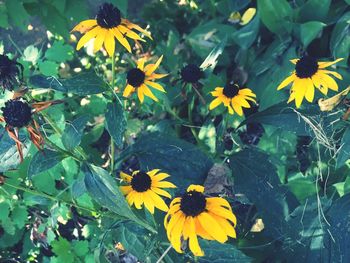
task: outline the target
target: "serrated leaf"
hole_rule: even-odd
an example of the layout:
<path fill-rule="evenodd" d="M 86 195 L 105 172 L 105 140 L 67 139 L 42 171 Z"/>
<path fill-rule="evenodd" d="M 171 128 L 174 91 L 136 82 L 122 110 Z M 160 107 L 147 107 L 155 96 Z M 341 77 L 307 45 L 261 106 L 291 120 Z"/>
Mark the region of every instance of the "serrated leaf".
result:
<path fill-rule="evenodd" d="M 74 94 L 83 96 L 88 95 L 101 93 L 107 90 L 108 86 L 101 78 L 97 76 L 95 72 L 89 71 L 91 72 L 86 72 L 78 74 L 68 79 L 57 79 L 52 77 L 48 77 L 41 75 L 36 75 L 32 76 L 29 80 L 30 84 L 36 88 L 47 89 L 52 89 L 58 91 L 67 93 L 69 92 Z"/>
<path fill-rule="evenodd" d="M 82 115 L 84 116 L 80 116 L 77 118 L 71 123 L 66 124 L 66 127 L 63 134 L 62 135 L 62 142 L 64 146 L 67 150 L 71 150 L 73 149 L 80 144 L 84 129 L 90 117 L 87 115 Z"/>
<path fill-rule="evenodd" d="M 33 157 L 29 165 L 28 172 L 28 177 L 30 178 L 42 172 L 46 171 L 55 166 L 63 160 L 66 156 L 59 152 L 50 150 L 49 149 L 45 149 L 42 151 L 38 151 Z"/>
<path fill-rule="evenodd" d="M 108 103 L 105 118 L 106 116 L 106 128 L 113 139 L 115 144 L 119 147 L 121 147 L 123 143 L 123 138 L 127 123 L 122 105 L 118 102 L 110 102 L 112 103 Z"/>

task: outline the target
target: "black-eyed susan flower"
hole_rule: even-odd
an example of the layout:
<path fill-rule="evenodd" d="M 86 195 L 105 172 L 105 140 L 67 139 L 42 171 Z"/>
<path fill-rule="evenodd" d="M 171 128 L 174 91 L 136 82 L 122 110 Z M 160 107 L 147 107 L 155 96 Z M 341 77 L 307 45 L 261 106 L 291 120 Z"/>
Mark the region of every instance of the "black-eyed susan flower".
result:
<path fill-rule="evenodd" d="M 44 140 L 39 127 L 38 123 L 33 118 L 33 114 L 45 109 L 50 106 L 54 104 L 60 103 L 62 101 L 51 101 L 34 103 L 30 105 L 25 101 L 20 98 L 12 99 L 5 102 L 5 106 L 1 108 L 2 112 L 2 116 L 0 116 L 0 122 L 6 122 L 5 128 L 11 138 L 15 141 L 20 158 L 21 163 L 23 159 L 22 143 L 19 137 L 19 129 L 23 128 L 25 127 L 29 133 L 30 139 L 39 150 L 42 150 L 44 144 Z"/>
<path fill-rule="evenodd" d="M 228 108 L 229 114 L 234 114 L 235 111 L 239 116 L 243 115 L 243 108 L 250 108 L 251 106 L 248 101 L 252 101 L 252 102 L 256 103 L 255 99 L 256 95 L 248 88 L 240 89 L 238 85 L 231 82 L 223 87 L 218 87 L 210 93 L 216 98 L 209 104 L 209 109 L 212 110 L 221 104 Z"/>
<path fill-rule="evenodd" d="M 84 35 L 79 41 L 77 45 L 77 50 L 81 49 L 89 40 L 94 39 L 94 52 L 96 52 L 104 46 L 109 56 L 113 56 L 115 49 L 115 38 L 131 53 L 131 47 L 127 39 L 128 38 L 138 41 L 145 41 L 137 34 L 132 30 L 136 30 L 140 32 L 151 39 L 150 33 L 139 26 L 121 17 L 121 13 L 118 8 L 109 3 L 104 3 L 100 8 L 96 17 L 96 19 L 91 19 L 80 22 L 77 26 L 74 27 L 72 31 L 77 31 L 84 34 Z"/>
<path fill-rule="evenodd" d="M 181 69 L 180 76 L 181 74 L 181 80 L 185 83 L 191 83 L 193 84 L 198 82 L 203 76 L 203 72 L 197 65 L 193 64 L 189 64 L 187 65 Z"/>
<path fill-rule="evenodd" d="M 168 211 L 168 207 L 164 201 L 160 196 L 171 198 L 171 195 L 166 191 L 162 188 L 177 188 L 173 183 L 167 181 L 163 181 L 164 179 L 169 177 L 170 175 L 166 173 L 160 171 L 160 169 L 155 169 L 147 172 L 138 170 L 133 172 L 131 176 L 125 173 L 121 172 L 120 176 L 128 185 L 120 187 L 121 191 L 126 197 L 126 199 L 130 206 L 134 205 L 137 209 L 141 209 L 143 204 L 149 212 L 153 214 L 155 207 L 163 211 Z"/>
<path fill-rule="evenodd" d="M 169 210 L 164 220 L 164 225 L 166 229 L 168 238 L 175 250 L 180 253 L 183 253 L 181 241 L 188 241 L 189 248 L 195 256 L 202 256 L 205 255 L 199 245 L 197 235 L 204 239 L 217 241 L 223 243 L 227 241 L 229 237 L 236 238 L 236 234 L 235 227 L 237 222 L 236 217 L 233 213 L 230 205 L 225 199 L 218 197 L 207 197 L 204 193 L 204 187 L 199 185 L 190 185 L 188 188 L 186 193 L 181 197 L 174 198 L 171 203 Z"/>
<path fill-rule="evenodd" d="M 162 78 L 168 75 L 166 74 L 160 74 L 154 73 L 159 66 L 164 56 L 161 56 L 155 64 L 149 64 L 145 66 L 145 59 L 143 58 L 138 61 L 136 68 L 130 69 L 127 73 L 127 84 L 124 90 L 123 95 L 124 97 L 128 97 L 135 92 L 137 92 L 137 96 L 142 104 L 144 100 L 144 96 L 146 96 L 154 100 L 154 101 L 158 101 L 158 99 L 152 92 L 150 88 L 153 88 L 165 93 L 166 92 L 162 85 L 161 85 L 153 81 Z"/>
<path fill-rule="evenodd" d="M 23 65 L 14 60 L 9 59 L 6 55 L 0 55 L 0 85 L 3 89 L 4 92 L 6 90 L 13 91 L 15 87 L 16 86 L 20 85 L 23 71 Z"/>
<path fill-rule="evenodd" d="M 328 75 L 332 75 L 338 79 L 342 79 L 342 77 L 339 73 L 332 71 L 327 70 L 326 68 L 344 59 L 342 58 L 336 59 L 335 61 L 325 62 L 319 62 L 314 58 L 310 56 L 306 55 L 298 59 L 294 59 L 290 61 L 295 65 L 295 69 L 290 76 L 283 80 L 281 84 L 277 88 L 279 91 L 293 82 L 288 103 L 295 100 L 295 104 L 298 109 L 301 105 L 303 100 L 305 97 L 307 101 L 312 102 L 314 98 L 315 87 L 319 90 L 325 95 L 327 95 L 329 89 L 336 91 L 338 90 L 338 86 L 334 79 Z"/>

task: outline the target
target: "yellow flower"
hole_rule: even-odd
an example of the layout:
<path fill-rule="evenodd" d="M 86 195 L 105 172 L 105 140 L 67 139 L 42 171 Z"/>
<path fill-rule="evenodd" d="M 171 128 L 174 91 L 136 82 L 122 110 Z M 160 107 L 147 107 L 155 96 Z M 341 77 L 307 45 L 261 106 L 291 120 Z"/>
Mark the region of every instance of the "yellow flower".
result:
<path fill-rule="evenodd" d="M 72 31 L 77 31 L 84 34 L 84 35 L 79 41 L 76 48 L 78 50 L 82 48 L 89 40 L 94 39 L 94 53 L 101 49 L 103 44 L 109 56 L 113 56 L 115 49 L 115 38 L 131 53 L 131 47 L 126 37 L 135 40 L 145 41 L 132 30 L 136 30 L 142 33 L 151 39 L 150 33 L 140 27 L 121 17 L 120 10 L 116 7 L 109 3 L 104 3 L 100 8 L 96 18 L 83 21 L 74 27 Z"/>
<path fill-rule="evenodd" d="M 204 187 L 199 185 L 190 185 L 187 190 L 187 191 L 182 197 L 178 197 L 172 200 L 169 210 L 164 220 L 164 225 L 166 229 L 168 238 L 176 251 L 182 253 L 181 239 L 185 241 L 189 240 L 189 248 L 195 256 L 203 256 L 204 254 L 199 245 L 197 235 L 204 239 L 217 241 L 223 243 L 227 241 L 229 237 L 236 238 L 236 234 L 235 227 L 237 222 L 236 217 L 233 213 L 230 205 L 225 199 L 218 197 L 206 197 L 204 194 Z"/>
<path fill-rule="evenodd" d="M 251 90 L 247 88 L 242 89 L 241 90 L 237 84 L 230 83 L 224 87 L 218 87 L 210 93 L 216 98 L 210 103 L 209 109 L 212 110 L 218 106 L 223 103 L 227 107 L 230 114 L 234 114 L 235 111 L 239 116 L 243 116 L 243 111 L 242 107 L 245 108 L 250 108 L 251 106 L 248 101 L 253 101 L 255 104 L 257 100 L 253 99 L 257 96 Z"/>
<path fill-rule="evenodd" d="M 127 85 L 124 90 L 123 95 L 124 97 L 128 97 L 136 91 L 139 99 L 142 104 L 144 100 L 144 96 L 149 97 L 155 101 L 158 101 L 157 97 L 153 94 L 149 87 L 153 88 L 165 93 L 166 92 L 162 86 L 154 81 L 157 79 L 163 78 L 169 74 L 159 74 L 153 73 L 159 66 L 164 56 L 161 56 L 155 64 L 149 64 L 144 66 L 145 62 L 144 58 L 140 59 L 137 64 L 137 68 L 134 68 L 128 71 L 127 76 Z"/>
<path fill-rule="evenodd" d="M 168 211 L 168 207 L 164 201 L 160 196 L 171 198 L 171 195 L 166 191 L 161 188 L 176 188 L 175 185 L 167 181 L 162 180 L 170 176 L 169 174 L 165 173 L 159 173 L 160 169 L 155 169 L 148 172 L 140 171 L 138 170 L 133 172 L 132 176 L 122 172 L 120 173 L 120 177 L 130 185 L 120 187 L 121 191 L 126 197 L 127 202 L 130 206 L 134 205 L 137 209 L 141 209 L 143 204 L 153 215 L 155 207 L 163 211 Z"/>
<path fill-rule="evenodd" d="M 283 80 L 281 84 L 277 88 L 279 91 L 293 82 L 289 99 L 288 103 L 294 100 L 297 108 L 300 107 L 305 96 L 307 101 L 312 102 L 314 98 L 315 87 L 321 91 L 325 95 L 327 95 L 329 89 L 336 91 L 338 90 L 338 86 L 334 79 L 328 75 L 332 75 L 338 79 L 342 79 L 342 77 L 339 73 L 332 71 L 326 70 L 326 68 L 344 59 L 342 58 L 336 59 L 335 61 L 327 62 L 317 62 L 317 60 L 311 57 L 306 55 L 298 59 L 294 59 L 290 61 L 295 65 L 295 69 L 290 76 Z"/>

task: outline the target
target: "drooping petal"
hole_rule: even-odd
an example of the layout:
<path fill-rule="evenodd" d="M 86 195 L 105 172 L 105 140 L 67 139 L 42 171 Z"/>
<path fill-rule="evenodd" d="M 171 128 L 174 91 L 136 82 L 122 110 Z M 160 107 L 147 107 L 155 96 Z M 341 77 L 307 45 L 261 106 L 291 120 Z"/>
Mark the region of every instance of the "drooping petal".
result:
<path fill-rule="evenodd" d="M 145 85 L 146 84 L 152 87 L 153 88 L 154 88 L 162 92 L 166 92 L 163 87 L 159 84 L 151 81 L 145 81 Z"/>
<path fill-rule="evenodd" d="M 322 74 L 330 74 L 337 78 L 341 80 L 343 79 L 341 75 L 338 73 L 334 71 L 326 70 L 319 70 L 318 72 Z"/>
<path fill-rule="evenodd" d="M 210 213 L 211 216 L 218 222 L 221 227 L 225 232 L 227 235 L 233 238 L 236 238 L 236 232 L 234 228 L 231 223 L 230 223 L 225 219 L 215 214 Z"/>
<path fill-rule="evenodd" d="M 235 225 L 236 225 L 237 221 L 236 216 L 232 213 L 233 212 L 222 207 L 214 206 L 207 206 L 207 209 L 210 213 L 215 214 L 221 217 L 225 218 L 229 220 Z"/>
<path fill-rule="evenodd" d="M 119 28 L 113 28 L 111 29 L 114 35 L 117 39 L 127 50 L 127 51 L 131 53 L 131 47 L 128 41 L 127 40 L 118 29 Z"/>
<path fill-rule="evenodd" d="M 144 192 L 143 195 L 143 201 L 146 208 L 151 214 L 154 214 L 154 209 L 155 205 L 151 197 L 150 193 L 151 191 L 147 190 L 149 191 Z"/>
<path fill-rule="evenodd" d="M 152 99 L 157 102 L 159 101 L 158 99 L 152 92 L 145 84 L 143 84 L 141 85 L 144 91 L 144 94 Z"/>
<path fill-rule="evenodd" d="M 138 88 L 137 89 L 137 94 L 139 99 L 142 104 L 144 100 L 144 91 L 142 87 L 142 86 Z"/>
<path fill-rule="evenodd" d="M 202 212 L 202 213 L 198 215 L 198 219 L 203 228 L 216 240 L 221 243 L 223 243 L 227 241 L 227 239 L 228 239 L 226 234 L 219 224 L 218 224 L 212 216 L 206 212 Z"/>
<path fill-rule="evenodd" d="M 106 29 L 101 29 L 97 35 L 94 41 L 94 47 L 93 51 L 94 53 L 98 51 L 102 48 L 103 43 L 108 32 L 108 30 Z"/>
<path fill-rule="evenodd" d="M 110 57 L 112 57 L 114 56 L 115 48 L 115 43 L 113 31 L 110 28 L 107 33 L 105 37 L 105 40 L 104 45 L 106 50 Z"/>
<path fill-rule="evenodd" d="M 309 83 L 309 84 L 306 85 L 307 91 L 306 89 L 305 97 L 307 101 L 312 102 L 314 98 L 314 90 L 315 90 L 312 80 L 309 78 L 307 78 L 307 79 Z"/>
<path fill-rule="evenodd" d="M 151 198 L 155 206 L 159 209 L 165 212 L 166 212 L 170 209 L 168 207 L 162 198 L 157 195 L 157 194 L 150 190 L 146 192 L 148 193 L 148 194 Z"/>
<path fill-rule="evenodd" d="M 239 116 L 243 116 L 243 110 L 241 106 L 237 101 L 235 104 L 233 99 L 231 104 L 234 110 Z"/>
<path fill-rule="evenodd" d="M 171 195 L 166 191 L 162 189 L 156 187 L 152 187 L 151 190 L 155 192 L 156 194 L 161 195 L 165 197 L 171 198 Z"/>
<path fill-rule="evenodd" d="M 135 192 L 135 196 L 134 201 L 135 207 L 138 209 L 142 209 L 143 199 L 143 194 L 139 192 Z"/>
<path fill-rule="evenodd" d="M 179 219 L 174 227 L 170 233 L 170 241 L 175 250 L 179 253 L 182 253 L 181 244 L 181 238 L 184 224 L 185 220 L 185 216 L 182 214 L 181 214 Z"/>
<path fill-rule="evenodd" d="M 126 19 L 122 19 L 122 24 L 126 25 L 129 29 L 135 29 L 140 32 L 142 33 L 149 38 L 152 39 L 150 32 L 149 32 L 145 30 L 139 26 L 135 24 L 132 23 Z"/>
<path fill-rule="evenodd" d="M 83 36 L 82 36 L 77 45 L 76 49 L 79 50 L 90 40 L 96 37 L 96 35 L 100 32 L 101 28 L 98 26 L 96 27 L 95 27 L 89 31 Z"/>
<path fill-rule="evenodd" d="M 337 63 L 338 62 L 344 59 L 345 58 L 339 58 L 334 61 L 326 62 L 318 62 L 318 65 L 320 69 L 322 69 L 330 66 Z"/>
<path fill-rule="evenodd" d="M 162 61 L 163 57 L 163 54 L 157 61 L 157 62 L 147 69 L 145 73 L 146 73 L 146 77 L 147 76 L 153 75 L 152 74 L 159 66 Z"/>
<path fill-rule="evenodd" d="M 203 228 L 198 219 L 198 217 L 195 218 L 196 233 L 201 237 L 208 240 L 216 240 Z"/>
<path fill-rule="evenodd" d="M 129 84 L 125 87 L 123 94 L 123 97 L 129 97 L 135 90 L 135 88 Z"/>
<path fill-rule="evenodd" d="M 296 79 L 296 75 L 294 74 L 291 75 L 282 81 L 277 88 L 277 90 L 280 90 L 287 86 L 291 83 Z"/>
<path fill-rule="evenodd" d="M 125 195 L 131 192 L 132 191 L 133 191 L 132 187 L 128 185 L 129 186 L 120 186 L 120 188 L 121 192 Z"/>
<path fill-rule="evenodd" d="M 143 39 L 137 34 L 133 31 L 129 29 L 126 26 L 120 25 L 119 24 L 118 28 L 121 33 L 126 36 L 132 39 L 141 41 L 145 42 L 145 40 Z"/>
<path fill-rule="evenodd" d="M 295 93 L 295 100 L 296 106 L 298 109 L 301 105 L 307 88 L 303 79 L 299 79 L 297 78 L 294 82 L 292 89 Z"/>
<path fill-rule="evenodd" d="M 319 74 L 320 78 L 326 83 L 327 83 L 328 88 L 335 91 L 338 91 L 338 85 L 334 79 L 329 76 L 325 74 Z"/>
<path fill-rule="evenodd" d="M 194 217 L 189 217 L 188 221 L 187 219 L 188 229 L 189 243 L 189 247 L 192 252 L 195 256 L 204 256 L 204 253 L 200 247 L 199 244 L 197 237 L 196 230 L 195 222 L 193 218 Z"/>
<path fill-rule="evenodd" d="M 247 88 L 243 89 L 240 89 L 239 91 L 239 95 L 243 95 L 252 97 L 256 97 L 256 94 L 254 93 L 253 92 L 251 89 Z"/>
<path fill-rule="evenodd" d="M 206 199 L 207 201 L 207 205 L 218 206 L 222 206 L 230 210 L 231 212 L 232 210 L 232 209 L 229 203 L 226 199 L 219 197 L 210 197 Z"/>

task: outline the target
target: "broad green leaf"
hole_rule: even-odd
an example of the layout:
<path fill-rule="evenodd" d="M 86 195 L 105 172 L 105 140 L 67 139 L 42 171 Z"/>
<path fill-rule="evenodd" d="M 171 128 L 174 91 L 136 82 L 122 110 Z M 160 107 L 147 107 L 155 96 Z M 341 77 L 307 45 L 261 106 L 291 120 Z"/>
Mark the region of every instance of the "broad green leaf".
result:
<path fill-rule="evenodd" d="M 77 95 L 88 95 L 101 93 L 107 90 L 108 86 L 101 78 L 96 75 L 96 73 L 91 71 L 92 72 L 86 72 L 78 74 L 68 79 L 57 79 L 52 77 L 48 77 L 41 75 L 35 75 L 31 77 L 29 81 L 32 86 L 36 88 L 47 89 L 51 89 L 67 93 L 70 92 Z"/>
<path fill-rule="evenodd" d="M 135 144 L 134 144 L 124 151 L 120 157 L 120 159 L 126 158 L 127 156 L 134 155 L 137 157 L 140 163 L 141 169 L 147 170 L 156 169 L 161 169 L 171 175 L 170 180 L 180 189 L 186 189 L 191 184 L 202 184 L 206 178 L 207 174 L 213 163 L 211 159 L 207 156 L 195 146 L 187 142 L 165 134 L 157 133 L 151 133 L 146 135 L 139 137 Z"/>
<path fill-rule="evenodd" d="M 59 239 L 52 242 L 51 241 L 52 251 L 56 254 L 57 258 L 57 262 L 73 263 L 75 259 L 75 256 L 72 250 L 71 249 L 71 245 L 69 241 L 68 243 L 68 240 L 62 237 L 59 237 Z"/>
<path fill-rule="evenodd" d="M 281 35 L 285 35 L 291 32 L 292 26 L 291 21 L 292 13 L 292 9 L 290 5 L 287 0 L 277 0 L 279 1 L 271 0 L 257 0 L 257 7 L 258 13 L 262 21 L 269 30 L 274 33 Z"/>
<path fill-rule="evenodd" d="M 253 148 L 249 148 L 234 154 L 230 158 L 230 165 L 234 179 L 234 182 L 236 193 L 243 194 L 257 207 L 258 213 L 261 215 L 265 225 L 265 229 L 274 236 L 279 236 L 280 234 L 279 230 L 288 214 L 296 207 L 297 203 L 296 199 L 286 187 L 282 186 L 277 173 L 276 168 L 270 161 L 268 155 Z"/>
<path fill-rule="evenodd" d="M 63 40 L 59 40 L 61 41 L 55 41 L 51 47 L 45 52 L 45 58 L 51 61 L 54 61 L 59 63 L 67 61 L 72 59 L 74 50 L 72 46 L 64 43 Z"/>
<path fill-rule="evenodd" d="M 209 54 L 200 66 L 203 70 L 208 69 L 211 73 L 215 67 L 217 63 L 218 59 L 218 57 L 222 54 L 226 44 L 227 40 L 227 38 L 224 38 L 218 45 L 214 47 L 214 48 Z"/>
<path fill-rule="evenodd" d="M 12 210 L 11 215 L 13 222 L 17 227 L 18 228 L 23 228 L 25 225 L 25 223 L 28 219 L 28 215 L 27 208 L 24 206 L 17 206 Z"/>
<path fill-rule="evenodd" d="M 9 18 L 14 25 L 24 30 L 26 29 L 27 21 L 29 20 L 29 16 L 23 6 L 23 1 L 19 1 L 7 0 L 5 2 Z"/>
<path fill-rule="evenodd" d="M 309 125 L 305 121 L 305 119 L 301 117 L 309 118 L 311 117 L 319 119 L 319 111 L 318 106 L 314 105 L 309 105 L 304 109 L 299 109 L 297 110 L 287 106 L 285 102 L 272 106 L 260 112 L 250 115 L 246 120 L 242 122 L 240 126 L 241 126 L 247 123 L 251 123 L 255 122 L 274 126 L 279 127 L 284 129 L 295 133 L 299 135 L 308 135 L 313 134 L 312 130 Z"/>
<path fill-rule="evenodd" d="M 330 0 L 307 0 L 305 4 L 300 7 L 299 14 L 298 14 L 300 22 L 314 21 L 312 20 L 320 21 L 324 21 L 327 17 L 330 7 L 332 1 Z"/>
<path fill-rule="evenodd" d="M 87 115 L 82 115 L 77 118 L 71 123 L 66 124 L 66 127 L 63 134 L 62 135 L 62 142 L 64 146 L 67 150 L 71 150 L 73 149 L 80 144 L 84 129 L 90 117 Z"/>
<path fill-rule="evenodd" d="M 347 12 L 339 19 L 334 28 L 332 32 L 330 43 L 330 49 L 332 53 L 335 58 L 344 58 L 344 60 L 338 63 L 345 65 L 346 65 L 348 57 L 349 57 L 350 49 L 350 38 L 349 34 L 350 30 L 350 12 Z"/>
<path fill-rule="evenodd" d="M 311 41 L 315 39 L 322 29 L 322 28 L 327 25 L 323 23 L 318 21 L 311 21 L 300 25 L 300 34 L 301 40 L 305 48 L 306 47 L 307 47 Z"/>
<path fill-rule="evenodd" d="M 107 208 L 111 211 L 124 218 L 135 220 L 137 219 L 127 203 L 125 198 L 119 189 L 117 182 L 113 180 L 109 173 L 105 170 L 101 168 L 84 163 L 82 166 L 82 171 L 85 175 L 85 182 L 86 188 L 91 197 L 100 205 Z"/>
<path fill-rule="evenodd" d="M 87 240 L 79 241 L 75 240 L 72 242 L 72 246 L 73 250 L 77 256 L 82 257 L 86 255 L 88 253 L 89 249 L 89 244 Z"/>
<path fill-rule="evenodd" d="M 259 30 L 259 18 L 257 14 L 254 19 L 248 24 L 244 26 L 239 30 L 235 32 L 234 33 L 232 37 L 235 42 L 243 49 L 248 49 L 254 42 L 258 34 Z"/>
<path fill-rule="evenodd" d="M 7 28 L 9 26 L 8 15 L 6 5 L 2 4 L 1 6 L 0 4 L 0 27 L 5 28 Z"/>
<path fill-rule="evenodd" d="M 108 103 L 107 108 L 106 115 L 105 113 L 106 128 L 113 139 L 114 143 L 119 147 L 122 147 L 123 143 L 123 138 L 127 123 L 124 113 L 123 106 L 118 102 L 120 101 L 116 101 L 114 102 Z"/>
<path fill-rule="evenodd" d="M 39 60 L 38 63 L 39 71 L 44 75 L 50 77 L 56 77 L 58 73 L 58 69 L 59 65 L 55 62 L 46 60 L 45 61 Z"/>
<path fill-rule="evenodd" d="M 337 158 L 337 162 L 336 167 L 339 168 L 344 165 L 347 160 L 350 159 L 350 127 L 347 127 L 344 133 L 341 141 L 340 148 Z"/>
<path fill-rule="evenodd" d="M 63 160 L 66 156 L 59 152 L 50 150 L 49 149 L 45 149 L 42 151 L 38 151 L 33 157 L 29 165 L 28 172 L 28 177 L 30 178 L 42 172 L 46 171 L 55 166 Z"/>

